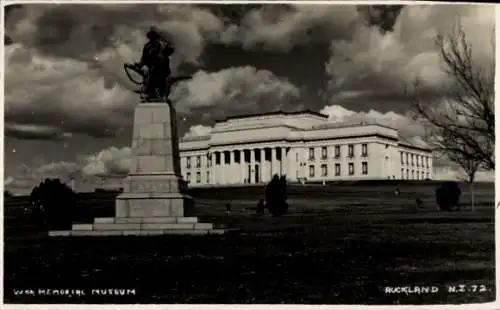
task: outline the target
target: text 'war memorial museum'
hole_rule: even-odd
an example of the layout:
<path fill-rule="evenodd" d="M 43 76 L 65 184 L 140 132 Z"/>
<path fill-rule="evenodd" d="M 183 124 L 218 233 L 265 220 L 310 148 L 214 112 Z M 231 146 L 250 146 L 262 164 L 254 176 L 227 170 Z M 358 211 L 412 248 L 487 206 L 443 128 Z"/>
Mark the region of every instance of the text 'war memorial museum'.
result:
<path fill-rule="evenodd" d="M 397 130 L 377 123 L 339 124 L 331 123 L 326 115 L 308 110 L 290 113 L 281 112 L 230 117 L 216 123 L 209 135 L 186 137 L 180 140 L 181 172 L 190 187 L 247 184 L 269 182 L 274 174 L 285 175 L 290 182 L 311 182 L 389 179 L 419 180 L 432 179 L 432 151 L 425 147 L 414 145 L 400 137 Z"/>

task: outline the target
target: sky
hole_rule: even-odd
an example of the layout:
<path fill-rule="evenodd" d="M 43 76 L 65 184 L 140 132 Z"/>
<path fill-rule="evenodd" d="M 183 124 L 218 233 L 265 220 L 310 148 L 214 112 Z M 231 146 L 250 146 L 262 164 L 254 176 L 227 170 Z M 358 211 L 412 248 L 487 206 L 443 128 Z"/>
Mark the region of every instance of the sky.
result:
<path fill-rule="evenodd" d="M 473 49 L 474 61 L 479 65 L 487 66 L 494 63 L 494 47 L 495 13 L 493 5 L 437 5 L 379 6 L 260 4 L 232 5 L 209 4 L 12 4 L 5 7 L 4 63 L 5 188 L 15 193 L 29 193 L 31 188 L 47 177 L 74 178 L 78 190 L 90 190 L 100 185 L 100 175 L 124 176 L 129 168 L 133 109 L 140 101 L 123 71 L 123 63 L 138 61 L 147 30 L 154 25 L 175 45 L 176 51 L 172 58 L 173 74 L 191 74 L 194 79 L 174 87 L 171 97 L 177 108 L 180 136 L 208 134 L 216 120 L 229 116 L 282 110 L 291 111 L 309 109 L 327 114 L 332 122 L 375 120 L 397 128 L 406 138 L 421 142 L 424 130 L 420 122 L 413 119 L 404 89 L 418 77 L 423 81 L 422 90 L 428 100 L 443 98 L 448 81 L 434 41 L 438 33 L 449 33 L 457 22 L 461 24 Z M 445 160 L 436 159 L 435 179 L 454 179 L 462 177 L 460 171 Z M 480 173 L 477 180 L 492 180 L 492 173 Z"/>

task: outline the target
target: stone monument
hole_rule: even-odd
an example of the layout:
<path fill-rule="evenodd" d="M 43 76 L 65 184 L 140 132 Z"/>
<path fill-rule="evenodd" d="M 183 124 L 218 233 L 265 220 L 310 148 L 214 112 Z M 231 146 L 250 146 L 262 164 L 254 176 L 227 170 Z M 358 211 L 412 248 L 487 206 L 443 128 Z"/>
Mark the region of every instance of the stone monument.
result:
<path fill-rule="evenodd" d="M 145 45 L 141 62 L 134 64 L 125 64 L 125 70 L 129 78 L 141 87 L 136 92 L 141 95 L 142 101 L 135 109 L 133 127 L 132 150 L 132 163 L 130 171 L 124 182 L 124 191 L 116 199 L 114 218 L 95 218 L 93 224 L 74 224 L 71 231 L 54 231 L 48 233 L 53 236 L 72 236 L 141 235 L 178 234 L 198 234 L 222 233 L 225 231 L 214 229 L 212 223 L 199 223 L 197 217 L 186 216 L 194 200 L 183 192 L 186 186 L 181 174 L 175 107 L 168 98 L 172 85 L 189 77 L 171 77 L 168 60 L 174 49 L 160 40 L 158 33 L 153 29 L 147 35 L 149 42 Z M 129 74 L 129 68 L 143 77 L 142 83 L 135 81 Z"/>

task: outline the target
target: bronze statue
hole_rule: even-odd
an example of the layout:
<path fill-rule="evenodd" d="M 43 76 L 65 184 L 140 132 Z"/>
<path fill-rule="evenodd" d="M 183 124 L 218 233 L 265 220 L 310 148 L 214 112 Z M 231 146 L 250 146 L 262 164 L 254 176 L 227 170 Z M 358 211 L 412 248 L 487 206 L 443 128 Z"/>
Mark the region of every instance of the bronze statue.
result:
<path fill-rule="evenodd" d="M 168 98 L 172 86 L 176 83 L 183 80 L 187 80 L 191 78 L 190 76 L 172 77 L 170 67 L 170 57 L 174 51 L 173 46 L 162 37 L 154 27 L 152 27 L 146 35 L 148 42 L 144 45 L 141 58 L 139 62 L 132 64 L 125 64 L 124 68 L 127 75 L 131 81 L 140 86 L 135 92 L 140 94 L 143 102 L 168 102 Z M 142 77 L 142 81 L 137 81 L 133 79 L 128 70 L 130 69 Z"/>

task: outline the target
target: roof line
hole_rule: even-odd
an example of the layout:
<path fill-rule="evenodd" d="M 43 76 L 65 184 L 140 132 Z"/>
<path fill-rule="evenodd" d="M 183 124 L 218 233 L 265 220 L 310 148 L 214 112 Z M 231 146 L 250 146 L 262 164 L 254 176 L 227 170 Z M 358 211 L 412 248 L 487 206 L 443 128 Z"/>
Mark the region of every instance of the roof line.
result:
<path fill-rule="evenodd" d="M 225 119 L 216 120 L 216 123 L 219 123 L 228 121 L 234 119 L 239 119 L 253 117 L 267 116 L 276 115 L 291 115 L 308 114 L 317 116 L 328 120 L 328 116 L 319 112 L 311 111 L 313 110 L 305 109 L 307 110 L 303 110 L 292 112 L 286 112 L 282 110 L 281 110 L 270 112 L 263 113 L 247 114 L 238 115 L 226 117 Z"/>

